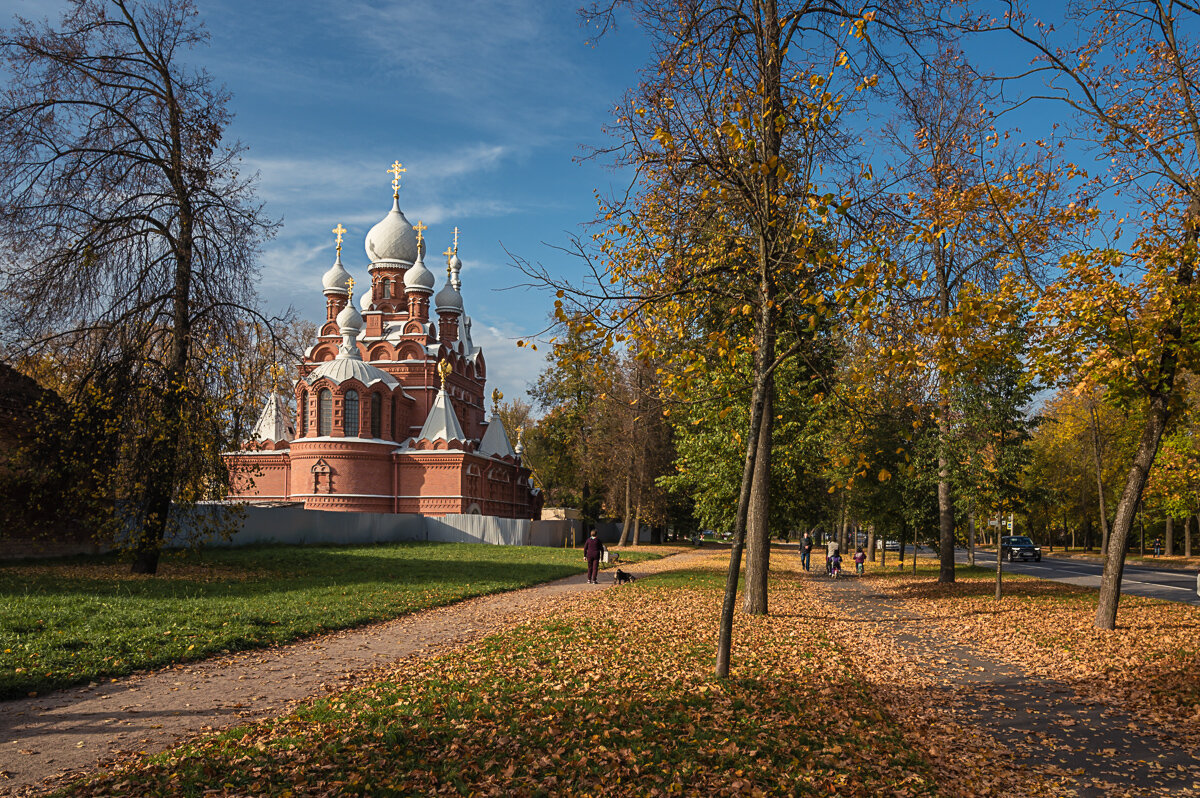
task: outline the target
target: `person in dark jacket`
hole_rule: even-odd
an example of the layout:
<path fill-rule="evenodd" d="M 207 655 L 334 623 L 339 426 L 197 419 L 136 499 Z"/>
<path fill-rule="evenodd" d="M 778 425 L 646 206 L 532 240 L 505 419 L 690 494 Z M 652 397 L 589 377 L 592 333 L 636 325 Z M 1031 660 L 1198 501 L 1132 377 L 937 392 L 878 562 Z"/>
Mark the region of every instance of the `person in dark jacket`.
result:
<path fill-rule="evenodd" d="M 588 584 L 598 584 L 598 572 L 600 560 L 605 548 L 602 543 L 598 540 L 596 531 L 592 530 L 589 538 L 585 541 L 584 548 L 584 552 L 588 567 Z"/>

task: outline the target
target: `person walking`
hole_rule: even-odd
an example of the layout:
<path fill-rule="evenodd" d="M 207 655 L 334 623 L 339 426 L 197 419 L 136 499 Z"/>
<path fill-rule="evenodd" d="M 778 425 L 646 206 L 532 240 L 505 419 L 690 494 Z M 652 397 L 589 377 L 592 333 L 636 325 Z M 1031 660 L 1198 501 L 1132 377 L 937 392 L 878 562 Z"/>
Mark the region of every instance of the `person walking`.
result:
<path fill-rule="evenodd" d="M 853 558 L 856 566 L 856 575 L 863 575 L 865 567 L 866 556 L 862 547 L 858 547 L 857 551 Z"/>
<path fill-rule="evenodd" d="M 811 553 L 814 545 L 813 540 L 809 534 L 806 532 L 800 544 L 802 566 L 805 571 L 809 571 L 811 563 Z"/>
<path fill-rule="evenodd" d="M 596 530 L 593 529 L 590 534 L 584 545 L 584 552 L 588 567 L 588 584 L 598 584 L 598 572 L 600 560 L 605 549 L 602 543 L 598 540 Z"/>
<path fill-rule="evenodd" d="M 1162 542 L 1160 538 L 1155 538 L 1153 545 L 1154 551 L 1154 557 L 1160 557 L 1162 552 Z"/>

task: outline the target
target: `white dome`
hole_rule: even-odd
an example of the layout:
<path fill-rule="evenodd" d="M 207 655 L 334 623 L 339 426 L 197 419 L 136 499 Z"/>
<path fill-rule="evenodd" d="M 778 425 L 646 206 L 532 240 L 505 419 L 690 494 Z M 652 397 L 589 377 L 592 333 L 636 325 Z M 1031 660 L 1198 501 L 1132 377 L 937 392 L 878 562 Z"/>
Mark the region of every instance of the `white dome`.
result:
<path fill-rule="evenodd" d="M 363 313 L 368 311 L 372 303 L 372 290 L 369 288 L 364 291 L 360 300 L 360 307 Z"/>
<path fill-rule="evenodd" d="M 398 207 L 398 199 L 395 199 L 391 211 L 368 232 L 365 241 L 365 252 L 372 263 L 383 261 L 398 261 L 411 264 L 417 259 L 417 243 L 415 230 Z"/>
<path fill-rule="evenodd" d="M 323 275 L 322 282 L 323 288 L 325 293 L 336 293 L 344 295 L 348 293 L 349 281 L 351 276 L 342 265 L 339 253 L 334 265 Z"/>
<path fill-rule="evenodd" d="M 379 382 L 383 383 L 390 388 L 394 388 L 398 386 L 397 380 L 386 372 L 359 359 L 349 357 L 335 359 L 324 363 L 308 375 L 306 379 L 310 385 L 322 378 L 328 378 L 336 384 L 340 384 L 348 379 L 355 379 L 367 387 Z"/>
<path fill-rule="evenodd" d="M 363 325 L 363 321 L 361 316 L 358 311 L 354 306 L 352 302 L 348 302 L 337 316 L 336 321 L 340 331 L 344 332 L 351 329 L 356 335 Z"/>
<path fill-rule="evenodd" d="M 449 284 L 442 288 L 435 296 L 435 308 L 436 312 L 449 311 L 462 314 L 463 309 L 463 302 L 461 294 Z"/>
<path fill-rule="evenodd" d="M 417 291 L 431 294 L 435 282 L 435 278 L 432 272 L 426 268 L 422 259 L 418 259 L 414 265 L 407 270 L 404 276 L 404 283 L 407 291 Z"/>

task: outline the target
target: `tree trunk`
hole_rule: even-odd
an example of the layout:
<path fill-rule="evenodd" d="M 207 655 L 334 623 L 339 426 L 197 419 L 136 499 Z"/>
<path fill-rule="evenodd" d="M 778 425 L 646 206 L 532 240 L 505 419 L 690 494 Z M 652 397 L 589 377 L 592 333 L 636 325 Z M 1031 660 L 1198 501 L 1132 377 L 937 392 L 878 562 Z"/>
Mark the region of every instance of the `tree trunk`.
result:
<path fill-rule="evenodd" d="M 640 537 L 640 522 L 641 504 L 640 499 L 635 510 L 635 514 L 632 534 L 633 536 L 632 545 L 637 547 Z"/>
<path fill-rule="evenodd" d="M 1146 421 L 1132 465 L 1119 501 L 1106 553 L 1104 570 L 1102 575 L 1095 621 L 1095 628 L 1110 630 L 1115 629 L 1127 543 L 1139 503 L 1169 417 L 1168 396 L 1164 393 L 1156 396 L 1149 402 Z"/>
<path fill-rule="evenodd" d="M 939 583 L 953 583 L 955 579 L 954 544 L 954 517 L 949 476 L 949 465 L 943 444 L 938 460 L 938 482 L 939 538 Z M 940 409 L 941 418 L 939 420 L 940 434 L 944 440 L 949 437 L 948 400 L 944 400 Z M 914 540 L 914 572 L 915 570 L 915 538 Z"/>
<path fill-rule="evenodd" d="M 745 544 L 753 478 L 755 473 L 765 406 L 771 383 L 770 367 L 774 358 L 774 310 L 771 302 L 763 302 L 760 306 L 756 332 L 755 373 L 751 404 L 750 422 L 746 442 L 746 450 L 736 518 L 721 614 L 715 672 L 719 679 L 729 676 L 733 619 L 743 551 Z M 765 264 L 760 264 L 764 272 L 762 279 L 766 282 Z"/>
<path fill-rule="evenodd" d="M 1192 555 L 1192 537 L 1190 519 L 1185 527 L 1185 556 L 1190 558 Z M 1198 529 L 1200 529 L 1200 514 L 1196 514 L 1196 520 Z"/>
<path fill-rule="evenodd" d="M 1168 515 L 1165 521 L 1165 556 L 1173 556 L 1174 552 L 1174 519 Z"/>
<path fill-rule="evenodd" d="M 729 676 L 732 627 L 738 581 L 740 576 L 742 553 L 744 547 L 753 475 L 757 459 L 759 431 L 761 427 L 766 379 L 759 369 L 756 378 L 752 397 L 750 421 L 737 514 L 731 548 L 725 592 L 722 607 L 716 662 L 716 675 L 721 679 Z M 755 360 L 762 359 L 760 354 Z"/>
<path fill-rule="evenodd" d="M 186 185 L 181 110 L 168 84 L 166 104 L 170 120 L 172 160 L 171 169 L 172 184 L 180 203 L 178 215 L 179 230 L 175 245 L 174 283 L 171 298 L 172 315 L 163 399 L 163 429 L 150 445 L 148 461 L 142 475 L 145 514 L 131 569 L 134 574 L 155 574 L 165 536 L 175 489 L 180 446 L 183 439 L 187 398 L 186 391 L 191 339 L 191 292 L 194 248 L 193 236 L 194 214 Z"/>
<path fill-rule="evenodd" d="M 968 566 L 973 568 L 975 565 L 975 543 L 976 535 L 975 516 L 973 512 L 969 514 L 968 523 Z"/>
<path fill-rule="evenodd" d="M 768 611 L 768 584 L 770 545 L 769 514 L 769 493 L 773 407 L 773 379 L 769 378 L 765 390 L 763 417 L 759 432 L 758 450 L 751 489 L 751 495 L 747 531 L 746 589 L 742 611 L 754 615 L 765 615 Z"/>
<path fill-rule="evenodd" d="M 631 517 L 631 476 L 627 472 L 625 483 L 625 491 L 624 514 L 621 534 L 617 546 L 622 547 L 626 545 L 628 534 L 630 529 Z"/>
<path fill-rule="evenodd" d="M 868 531 L 866 543 L 869 555 L 869 559 L 873 564 L 876 560 L 876 545 L 875 524 L 872 523 L 868 529 Z"/>
<path fill-rule="evenodd" d="M 1002 595 L 1002 565 L 1003 553 L 999 534 L 997 531 L 996 550 L 996 563 L 995 586 L 995 600 L 1000 602 Z"/>
<path fill-rule="evenodd" d="M 1092 424 L 1093 455 L 1094 465 L 1096 473 L 1097 485 L 1099 514 L 1101 527 L 1101 546 L 1102 556 L 1106 556 L 1109 533 L 1109 528 L 1107 518 L 1107 512 L 1104 495 L 1098 421 L 1093 399 L 1089 407 L 1089 413 Z"/>

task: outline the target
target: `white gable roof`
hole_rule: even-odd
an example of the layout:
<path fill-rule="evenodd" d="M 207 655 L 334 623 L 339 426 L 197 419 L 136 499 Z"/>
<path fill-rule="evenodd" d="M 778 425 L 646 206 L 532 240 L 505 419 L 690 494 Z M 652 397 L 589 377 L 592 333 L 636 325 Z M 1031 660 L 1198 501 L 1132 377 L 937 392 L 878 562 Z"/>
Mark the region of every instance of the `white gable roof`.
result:
<path fill-rule="evenodd" d="M 277 393 L 272 393 L 268 398 L 252 433 L 255 440 L 262 442 L 292 441 L 296 435 L 290 417 L 286 400 Z"/>
<path fill-rule="evenodd" d="M 507 456 L 516 457 L 516 454 L 511 445 L 508 436 L 499 415 L 493 414 L 492 419 L 487 424 L 485 432 L 479 446 L 479 452 L 485 455 L 501 457 Z"/>
<path fill-rule="evenodd" d="M 458 421 L 449 396 L 444 387 L 439 392 L 420 432 L 415 439 L 432 441 L 441 440 L 450 441 L 454 440 L 465 441 L 466 437 Z"/>

